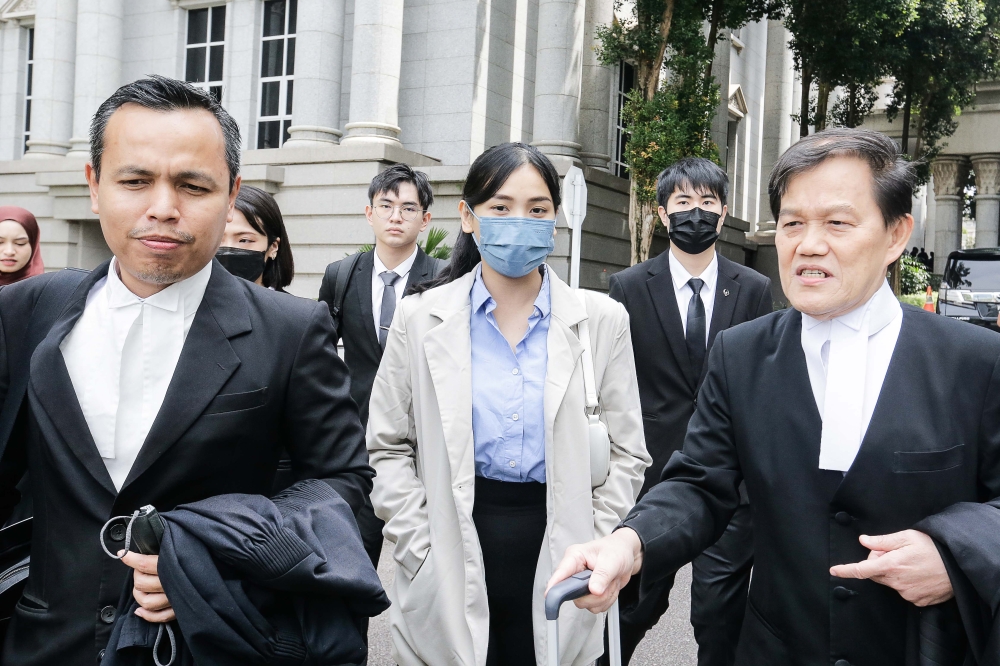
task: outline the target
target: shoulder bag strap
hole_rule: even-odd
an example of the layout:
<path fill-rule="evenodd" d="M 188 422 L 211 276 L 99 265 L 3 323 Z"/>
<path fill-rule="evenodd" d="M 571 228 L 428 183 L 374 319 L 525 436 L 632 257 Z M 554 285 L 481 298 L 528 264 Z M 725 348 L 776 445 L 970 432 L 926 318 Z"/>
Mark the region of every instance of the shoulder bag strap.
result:
<path fill-rule="evenodd" d="M 347 288 L 354 269 L 361 256 L 362 252 L 357 252 L 343 259 L 339 265 L 335 283 L 334 296 L 334 305 L 333 314 L 338 320 L 338 330 L 339 328 L 339 318 L 342 310 Z"/>
<path fill-rule="evenodd" d="M 588 426 L 591 478 L 591 487 L 595 488 L 603 485 L 609 475 L 610 467 L 611 445 L 608 429 L 599 417 L 599 400 L 596 384 L 591 339 L 589 331 L 589 319 L 584 319 L 578 325 L 578 335 L 584 350 L 582 356 Z M 576 293 L 586 311 L 586 298 L 581 290 Z"/>

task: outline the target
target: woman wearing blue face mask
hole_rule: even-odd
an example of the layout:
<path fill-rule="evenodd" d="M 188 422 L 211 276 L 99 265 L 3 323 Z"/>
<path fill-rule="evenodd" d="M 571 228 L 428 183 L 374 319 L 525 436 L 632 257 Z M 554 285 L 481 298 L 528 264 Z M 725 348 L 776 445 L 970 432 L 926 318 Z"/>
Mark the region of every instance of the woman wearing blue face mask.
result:
<path fill-rule="evenodd" d="M 390 616 L 396 664 L 403 666 L 446 663 L 485 666 L 545 664 L 547 646 L 542 602 L 545 584 L 567 546 L 609 533 L 632 506 L 650 460 L 645 449 L 627 314 L 622 306 L 603 295 L 571 289 L 543 262 L 554 246 L 555 221 L 560 200 L 558 175 L 548 158 L 526 144 L 503 144 L 487 151 L 471 165 L 460 206 L 462 228 L 450 264 L 436 281 L 419 285 L 396 312 L 371 397 L 368 448 L 376 476 L 372 499 L 397 565 Z M 602 652 L 603 620 L 568 605 L 559 619 L 562 664 L 591 664 Z M 603 449 L 591 447 L 591 413 L 597 411 L 607 431 Z M 592 359 L 598 407 L 588 410 L 585 359 Z"/>

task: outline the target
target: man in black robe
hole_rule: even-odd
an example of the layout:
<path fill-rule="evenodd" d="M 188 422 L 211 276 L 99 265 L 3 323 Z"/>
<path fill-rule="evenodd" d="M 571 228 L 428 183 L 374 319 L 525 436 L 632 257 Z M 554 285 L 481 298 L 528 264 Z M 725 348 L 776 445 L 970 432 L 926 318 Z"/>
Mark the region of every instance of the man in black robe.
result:
<path fill-rule="evenodd" d="M 683 449 L 672 456 L 659 482 L 635 507 L 612 536 L 568 549 L 552 578 L 553 583 L 586 568 L 594 570 L 589 594 L 576 605 L 598 612 L 608 609 L 630 576 L 640 574 L 640 596 L 716 541 L 739 505 L 739 483 L 744 480 L 753 510 L 755 563 L 736 664 L 880 666 L 888 664 L 962 664 L 967 655 L 999 655 L 991 630 L 1000 565 L 997 511 L 985 503 L 1000 497 L 1000 335 L 897 303 L 886 283 L 886 270 L 903 252 L 912 229 L 913 170 L 889 138 L 867 130 L 835 129 L 804 138 L 780 158 L 769 184 L 782 286 L 793 307 L 722 332 L 716 340 Z"/>

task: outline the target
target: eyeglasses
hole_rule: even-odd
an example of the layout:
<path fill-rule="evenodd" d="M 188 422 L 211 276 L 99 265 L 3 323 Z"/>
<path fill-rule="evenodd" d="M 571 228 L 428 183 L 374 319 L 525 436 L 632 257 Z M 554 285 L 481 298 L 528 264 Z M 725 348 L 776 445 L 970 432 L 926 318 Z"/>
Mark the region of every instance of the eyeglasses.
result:
<path fill-rule="evenodd" d="M 393 216 L 395 211 L 399 210 L 400 216 L 403 220 L 409 222 L 413 221 L 425 211 L 412 205 L 393 206 L 388 204 L 377 204 L 374 209 L 379 218 L 386 221 L 390 220 Z"/>

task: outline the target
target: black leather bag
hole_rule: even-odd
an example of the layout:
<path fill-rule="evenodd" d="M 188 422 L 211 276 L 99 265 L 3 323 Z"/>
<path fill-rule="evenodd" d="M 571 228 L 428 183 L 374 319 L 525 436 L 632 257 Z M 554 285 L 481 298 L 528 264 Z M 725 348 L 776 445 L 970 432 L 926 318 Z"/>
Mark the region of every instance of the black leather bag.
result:
<path fill-rule="evenodd" d="M 28 578 L 29 568 L 29 555 L 32 531 L 32 519 L 29 518 L 0 529 L 0 646 L 2 646 L 10 620 L 13 615 L 15 607 L 22 594 Z"/>

